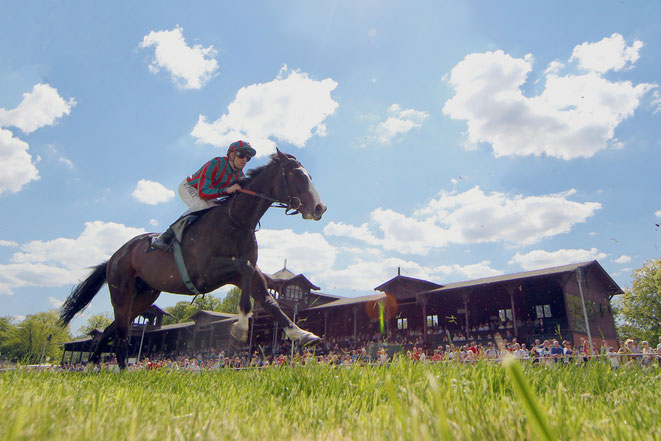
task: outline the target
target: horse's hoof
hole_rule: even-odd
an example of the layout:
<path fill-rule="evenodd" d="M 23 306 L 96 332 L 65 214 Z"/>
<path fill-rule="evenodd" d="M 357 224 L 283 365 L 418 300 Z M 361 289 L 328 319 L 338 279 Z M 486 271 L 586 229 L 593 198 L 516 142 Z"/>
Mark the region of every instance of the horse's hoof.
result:
<path fill-rule="evenodd" d="M 305 335 L 303 335 L 299 341 L 299 344 L 304 347 L 312 347 L 317 345 L 321 342 L 321 338 L 312 333 L 307 332 Z"/>
<path fill-rule="evenodd" d="M 231 327 L 230 329 L 230 333 L 232 337 L 242 343 L 243 343 L 247 342 L 248 338 L 248 331 L 247 329 L 243 329 L 238 326 L 238 323 L 234 323 Z"/>

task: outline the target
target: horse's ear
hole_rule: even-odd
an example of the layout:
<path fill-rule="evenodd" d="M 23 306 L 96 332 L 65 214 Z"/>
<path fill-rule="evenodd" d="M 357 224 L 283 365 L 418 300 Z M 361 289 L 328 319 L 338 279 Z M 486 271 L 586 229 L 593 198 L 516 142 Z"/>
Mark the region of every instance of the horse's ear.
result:
<path fill-rule="evenodd" d="M 284 161 L 288 160 L 289 159 L 287 155 L 283 153 L 276 147 L 276 154 L 279 160 Z"/>

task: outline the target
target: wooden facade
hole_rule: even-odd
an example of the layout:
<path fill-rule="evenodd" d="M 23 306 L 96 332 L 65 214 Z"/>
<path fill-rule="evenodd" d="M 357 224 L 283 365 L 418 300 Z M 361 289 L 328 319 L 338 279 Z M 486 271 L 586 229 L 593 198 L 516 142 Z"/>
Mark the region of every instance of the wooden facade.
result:
<path fill-rule="evenodd" d="M 588 337 L 586 319 L 595 346 L 605 339 L 612 346 L 618 344 L 611 303 L 612 296 L 623 293 L 620 288 L 596 260 L 575 264 L 442 285 L 419 279 L 398 275 L 377 287 L 373 295 L 348 298 L 318 292 L 319 288 L 301 274 L 295 275 L 285 268 L 275 274 L 267 276 L 269 288 L 285 312 L 302 327 L 328 339 L 358 341 L 362 338 L 383 335 L 417 336 L 429 348 L 451 343 L 456 345 L 471 341 L 484 342 L 498 336 L 531 344 L 537 339 L 554 338 L 572 340 L 577 344 Z M 285 342 L 283 332 L 257 304 L 251 322 L 250 342 L 246 345 L 235 346 L 229 335 L 229 327 L 236 319 L 236 315 L 202 310 L 193 316 L 191 322 L 160 326 L 164 312 L 156 307 L 143 317 L 149 317 L 141 324 L 134 325 L 131 332 L 130 358 L 138 353 L 156 355 L 203 352 L 209 350 L 237 350 L 252 351 L 257 347 L 268 353 L 280 351 Z M 66 343 L 64 361 L 76 361 L 75 352 L 84 362 L 96 336 Z"/>

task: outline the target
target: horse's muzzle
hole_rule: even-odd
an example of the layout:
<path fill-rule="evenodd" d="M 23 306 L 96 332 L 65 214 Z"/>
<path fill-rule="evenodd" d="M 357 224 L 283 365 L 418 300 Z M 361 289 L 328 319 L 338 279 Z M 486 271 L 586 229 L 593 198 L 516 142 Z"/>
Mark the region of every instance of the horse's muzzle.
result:
<path fill-rule="evenodd" d="M 303 218 L 306 219 L 316 220 L 316 221 L 320 220 L 327 209 L 326 205 L 322 203 L 319 203 L 315 205 L 314 211 L 310 212 L 306 210 L 302 214 Z"/>

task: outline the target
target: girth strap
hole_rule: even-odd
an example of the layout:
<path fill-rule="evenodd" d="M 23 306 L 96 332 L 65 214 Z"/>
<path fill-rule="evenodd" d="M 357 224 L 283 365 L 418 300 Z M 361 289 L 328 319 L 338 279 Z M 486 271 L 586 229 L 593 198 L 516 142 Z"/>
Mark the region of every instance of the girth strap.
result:
<path fill-rule="evenodd" d="M 191 293 L 198 295 L 203 293 L 199 292 L 192 282 L 186 267 L 184 259 L 179 241 L 175 238 L 173 241 L 173 253 L 174 259 L 180 274 L 183 282 Z"/>

